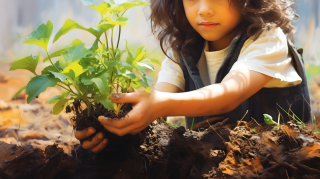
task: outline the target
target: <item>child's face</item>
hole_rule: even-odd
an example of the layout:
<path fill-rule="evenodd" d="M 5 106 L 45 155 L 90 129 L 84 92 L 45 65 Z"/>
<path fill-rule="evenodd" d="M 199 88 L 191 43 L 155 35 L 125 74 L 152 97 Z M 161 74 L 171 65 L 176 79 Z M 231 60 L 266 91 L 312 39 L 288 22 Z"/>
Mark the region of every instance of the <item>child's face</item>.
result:
<path fill-rule="evenodd" d="M 229 0 L 182 0 L 187 18 L 192 27 L 207 41 L 220 41 L 224 38 L 230 35 L 234 30 L 235 31 L 237 26 L 240 22 L 241 18 L 240 12 L 237 11 L 229 2 Z"/>

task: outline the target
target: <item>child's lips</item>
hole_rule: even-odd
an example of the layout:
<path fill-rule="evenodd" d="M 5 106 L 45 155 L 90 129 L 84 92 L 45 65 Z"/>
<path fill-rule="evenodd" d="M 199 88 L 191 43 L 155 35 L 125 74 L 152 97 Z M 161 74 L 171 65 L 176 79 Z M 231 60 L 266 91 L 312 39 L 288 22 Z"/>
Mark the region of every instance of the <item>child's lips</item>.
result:
<path fill-rule="evenodd" d="M 199 24 L 201 28 L 202 27 L 204 29 L 211 29 L 217 26 L 218 24 L 219 26 L 219 23 L 207 22 L 202 22 Z"/>

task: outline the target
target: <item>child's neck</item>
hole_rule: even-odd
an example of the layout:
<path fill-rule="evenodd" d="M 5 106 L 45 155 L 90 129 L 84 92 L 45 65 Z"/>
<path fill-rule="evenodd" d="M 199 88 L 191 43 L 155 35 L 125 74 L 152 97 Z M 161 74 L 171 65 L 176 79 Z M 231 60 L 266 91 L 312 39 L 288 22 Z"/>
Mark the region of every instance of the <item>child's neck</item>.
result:
<path fill-rule="evenodd" d="M 229 33 L 224 36 L 218 40 L 214 41 L 208 41 L 209 49 L 209 51 L 219 51 L 224 49 L 230 45 L 232 40 L 233 40 L 233 39 L 237 34 L 239 30 L 239 28 L 237 27 L 235 28 Z"/>

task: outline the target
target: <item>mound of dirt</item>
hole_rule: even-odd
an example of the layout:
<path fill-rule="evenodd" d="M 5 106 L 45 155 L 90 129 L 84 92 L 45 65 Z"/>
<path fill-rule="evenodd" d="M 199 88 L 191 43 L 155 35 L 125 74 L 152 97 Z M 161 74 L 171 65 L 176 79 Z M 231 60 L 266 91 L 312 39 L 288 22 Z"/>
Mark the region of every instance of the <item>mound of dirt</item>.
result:
<path fill-rule="evenodd" d="M 314 135 L 311 126 L 301 126 L 291 123 L 280 126 L 280 130 L 267 130 L 263 127 L 256 133 L 243 121 L 231 130 L 228 126 L 211 127 L 201 132 L 187 130 L 183 127 L 173 128 L 164 123 L 155 122 L 139 134 L 141 142 L 139 147 L 134 145 L 116 150 L 109 150 L 95 154 L 76 145 L 73 150 L 71 156 L 66 154 L 56 145 L 50 145 L 43 151 L 29 145 L 19 146 L 4 143 L 0 143 L 0 178 L 8 179 L 15 178 L 88 178 L 139 179 L 171 179 L 230 178 L 284 178 L 296 179 L 305 178 L 320 178 L 320 140 L 319 136 Z"/>

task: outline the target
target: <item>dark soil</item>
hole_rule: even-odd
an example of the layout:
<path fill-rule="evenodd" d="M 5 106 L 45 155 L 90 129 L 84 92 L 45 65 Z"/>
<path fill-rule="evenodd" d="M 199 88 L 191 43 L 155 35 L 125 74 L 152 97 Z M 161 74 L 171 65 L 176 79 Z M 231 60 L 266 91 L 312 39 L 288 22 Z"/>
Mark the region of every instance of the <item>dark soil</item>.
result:
<path fill-rule="evenodd" d="M 132 109 L 132 104 L 124 104 L 121 109 L 117 116 L 113 111 L 110 111 L 102 106 L 101 104 L 97 104 L 97 106 L 92 106 L 93 115 L 88 117 L 88 109 L 82 110 L 80 101 L 75 101 L 72 108 L 67 109 L 67 112 L 75 111 L 75 116 L 70 119 L 74 122 L 74 127 L 77 131 L 86 129 L 89 127 L 95 128 L 96 132 L 88 138 L 80 140 L 81 145 L 86 140 L 91 141 L 94 136 L 99 132 L 103 132 L 105 137 L 108 139 L 108 144 L 105 150 L 116 150 L 133 146 L 138 147 L 140 143 L 139 135 L 128 135 L 120 137 L 116 135 L 105 130 L 98 120 L 98 117 L 101 116 L 109 117 L 111 119 L 117 118 L 121 120 L 121 118 L 125 117 Z"/>
<path fill-rule="evenodd" d="M 134 145 L 116 150 L 108 150 L 95 154 L 90 151 L 82 149 L 79 145 L 74 148 L 71 156 L 66 155 L 57 145 L 48 146 L 44 152 L 31 146 L 17 146 L 0 142 L 0 179 L 23 178 L 78 178 L 147 179 L 174 179 L 221 178 L 254 178 L 265 179 L 270 178 L 274 179 L 278 178 L 305 179 L 320 178 L 320 137 L 313 134 L 312 128 L 308 126 L 304 127 L 291 123 L 281 126 L 280 130 L 270 130 L 254 133 L 247 123 L 241 122 L 232 130 L 227 126 L 216 127 L 210 126 L 208 130 L 200 132 L 191 131 L 181 127 L 175 129 L 164 123 L 154 122 L 146 129 L 140 133 L 139 137 L 142 142 L 139 146 Z M 260 130 L 265 130 L 262 126 Z"/>

